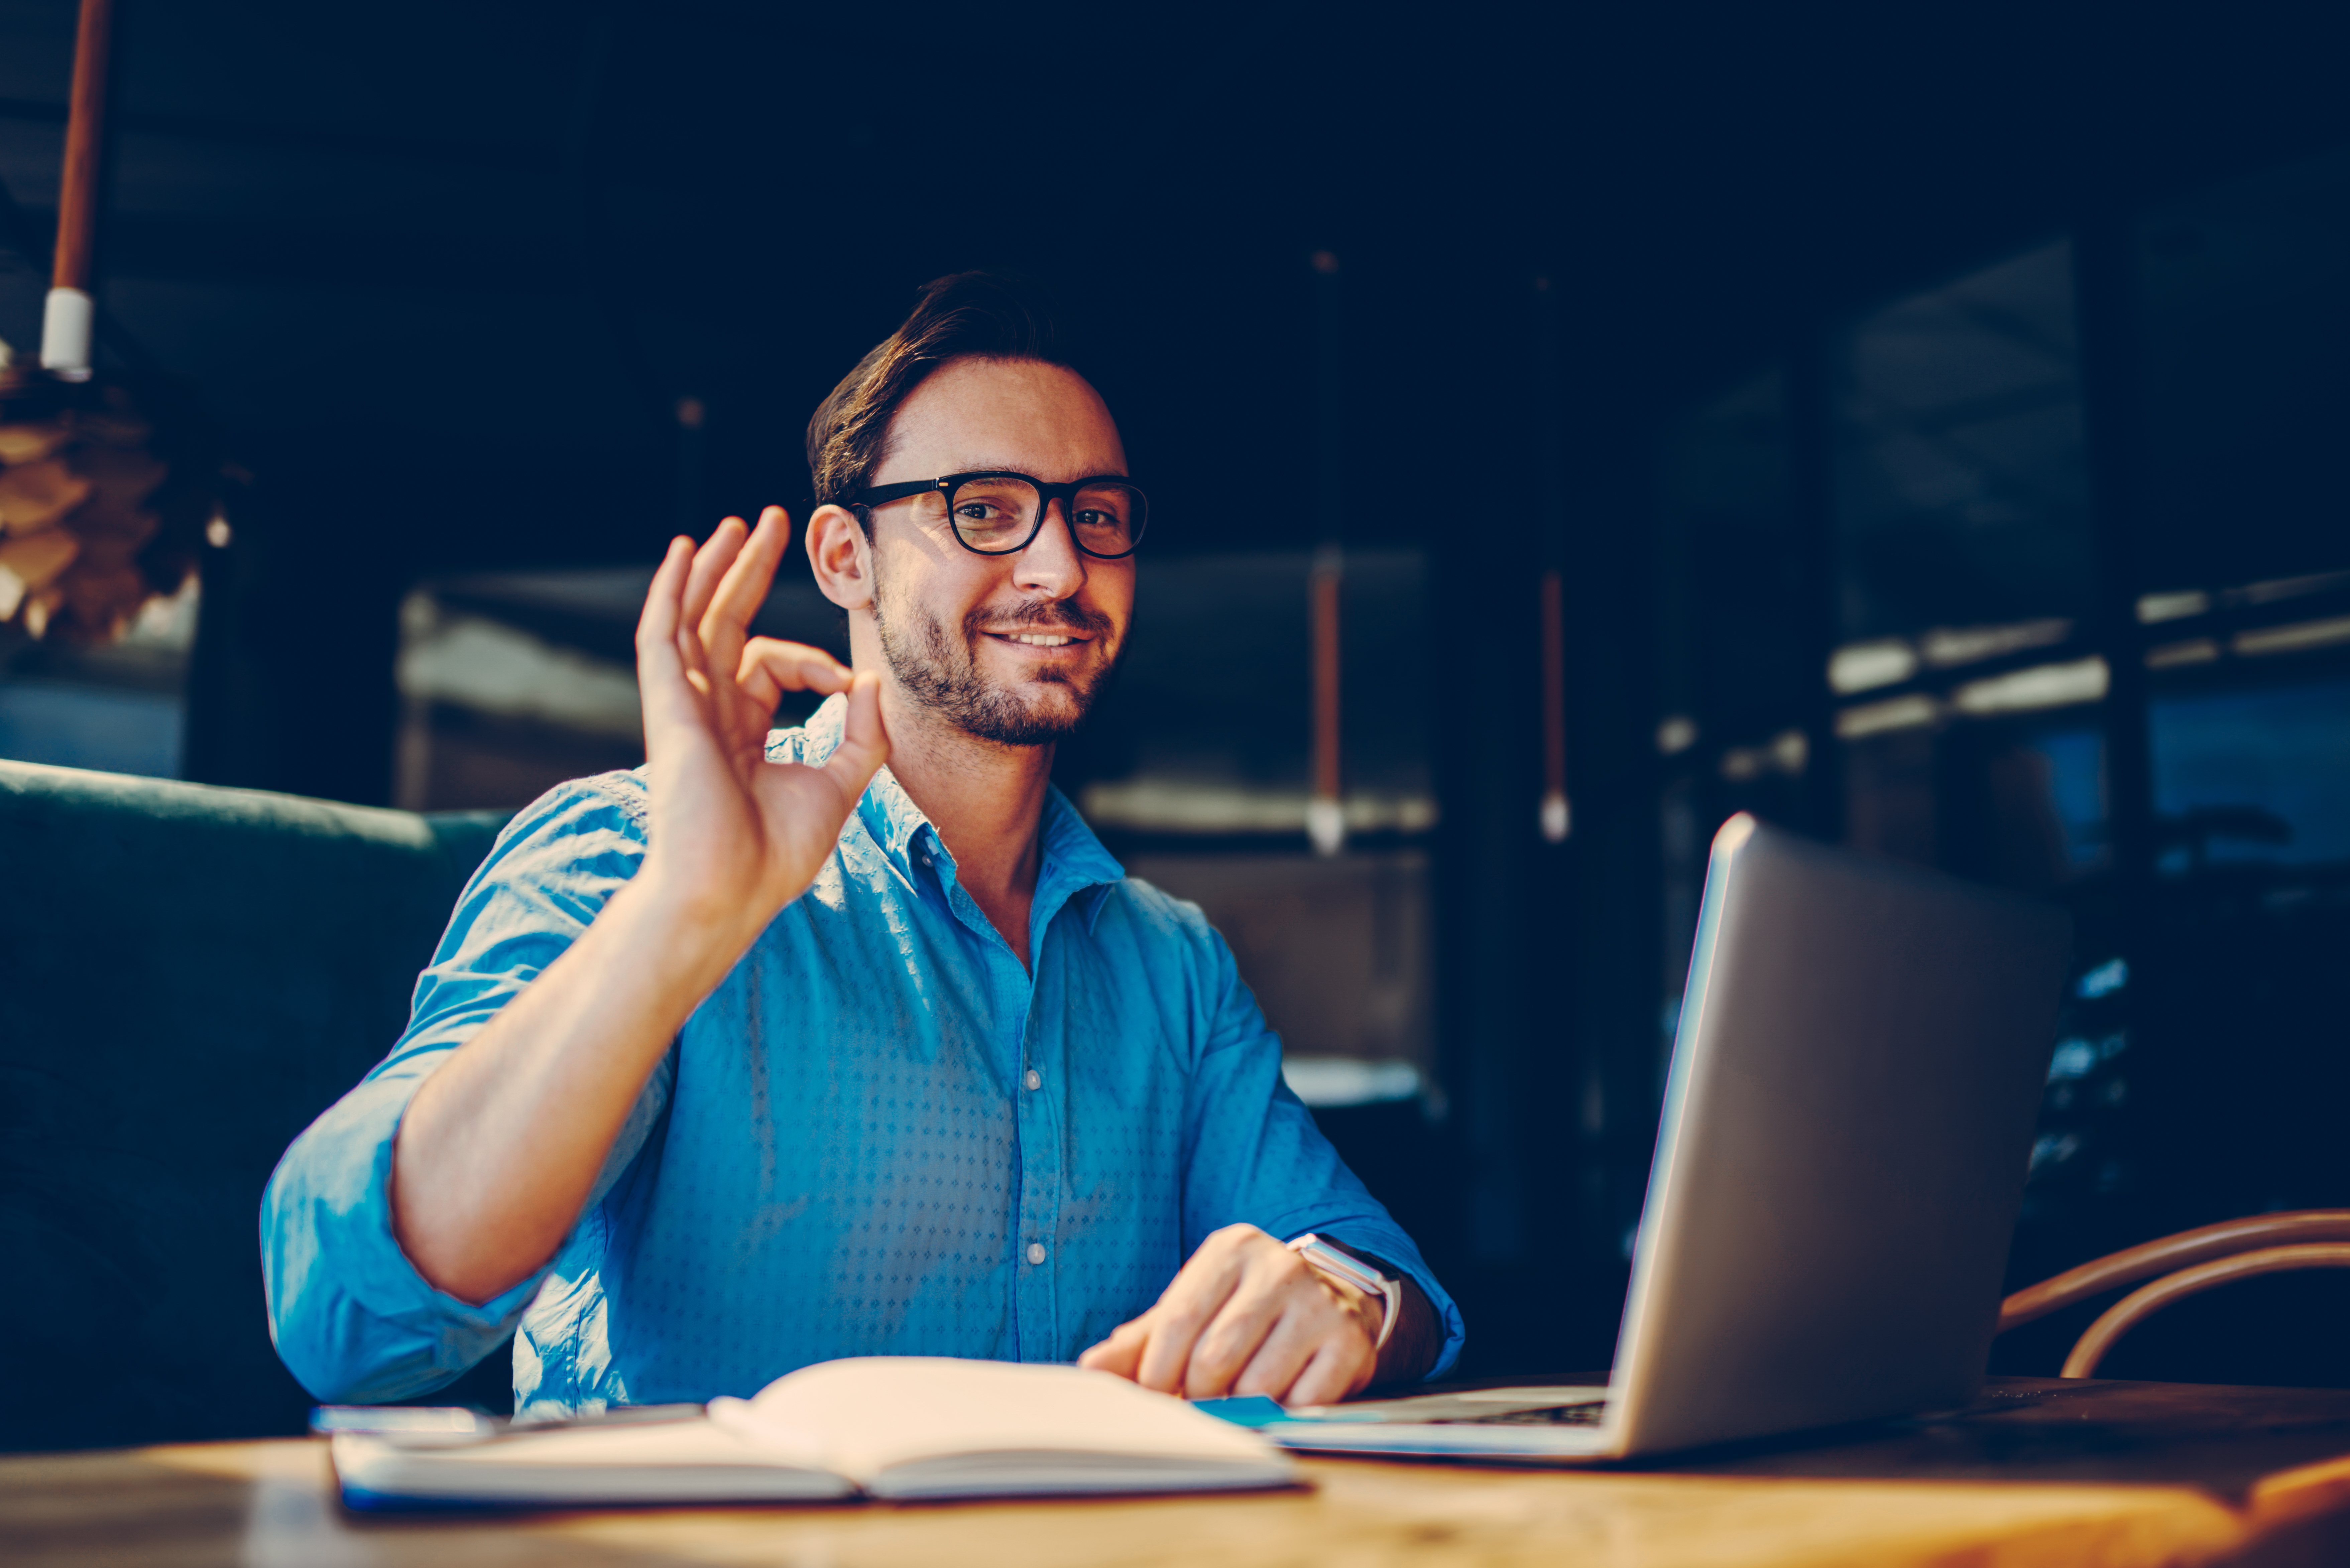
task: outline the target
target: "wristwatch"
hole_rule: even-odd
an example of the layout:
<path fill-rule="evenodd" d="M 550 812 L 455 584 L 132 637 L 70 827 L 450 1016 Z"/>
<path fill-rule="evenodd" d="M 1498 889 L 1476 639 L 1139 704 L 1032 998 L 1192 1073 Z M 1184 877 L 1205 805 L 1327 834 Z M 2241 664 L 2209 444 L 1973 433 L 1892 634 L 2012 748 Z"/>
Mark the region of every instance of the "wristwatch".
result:
<path fill-rule="evenodd" d="M 1291 1240 L 1285 1245 L 1321 1274 L 1363 1294 L 1380 1297 L 1386 1304 L 1383 1320 L 1373 1347 L 1375 1356 L 1385 1347 L 1399 1319 L 1402 1302 L 1401 1282 L 1387 1276 L 1369 1264 L 1309 1232 Z"/>

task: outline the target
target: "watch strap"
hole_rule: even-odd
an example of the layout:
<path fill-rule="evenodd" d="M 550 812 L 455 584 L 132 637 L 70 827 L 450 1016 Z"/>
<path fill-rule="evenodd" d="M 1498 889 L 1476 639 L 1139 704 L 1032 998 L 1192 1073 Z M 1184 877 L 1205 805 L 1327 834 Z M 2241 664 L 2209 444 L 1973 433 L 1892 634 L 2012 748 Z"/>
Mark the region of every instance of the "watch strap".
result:
<path fill-rule="evenodd" d="M 1366 1295 L 1381 1297 L 1386 1309 L 1374 1346 L 1374 1355 L 1383 1351 L 1399 1318 L 1402 1303 L 1401 1282 L 1310 1232 L 1289 1241 L 1286 1246 L 1319 1272 Z"/>

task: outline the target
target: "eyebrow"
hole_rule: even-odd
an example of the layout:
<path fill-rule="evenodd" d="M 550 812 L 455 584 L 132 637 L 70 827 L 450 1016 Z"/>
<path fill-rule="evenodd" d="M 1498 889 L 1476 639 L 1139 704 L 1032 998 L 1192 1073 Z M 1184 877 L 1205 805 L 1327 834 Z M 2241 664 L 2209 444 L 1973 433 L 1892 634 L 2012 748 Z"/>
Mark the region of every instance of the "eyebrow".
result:
<path fill-rule="evenodd" d="M 1014 462 L 976 462 L 943 470 L 941 473 L 988 472 L 1005 472 L 1027 474 L 1027 471 Z M 1131 475 L 1122 470 L 1103 470 L 1076 475 L 1069 482 L 1045 481 L 1048 483 L 1074 483 L 1079 480 L 1096 478 L 1130 479 Z"/>

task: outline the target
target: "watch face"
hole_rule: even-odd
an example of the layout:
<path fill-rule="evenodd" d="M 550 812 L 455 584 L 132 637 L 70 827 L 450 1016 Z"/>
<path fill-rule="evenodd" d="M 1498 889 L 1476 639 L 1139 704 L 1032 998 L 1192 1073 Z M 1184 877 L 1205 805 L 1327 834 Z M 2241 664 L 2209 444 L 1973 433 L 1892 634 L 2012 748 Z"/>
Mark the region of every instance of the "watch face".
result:
<path fill-rule="evenodd" d="M 1289 1244 L 1320 1272 L 1367 1293 L 1383 1294 L 1393 1286 L 1393 1282 L 1376 1269 L 1310 1234 Z"/>

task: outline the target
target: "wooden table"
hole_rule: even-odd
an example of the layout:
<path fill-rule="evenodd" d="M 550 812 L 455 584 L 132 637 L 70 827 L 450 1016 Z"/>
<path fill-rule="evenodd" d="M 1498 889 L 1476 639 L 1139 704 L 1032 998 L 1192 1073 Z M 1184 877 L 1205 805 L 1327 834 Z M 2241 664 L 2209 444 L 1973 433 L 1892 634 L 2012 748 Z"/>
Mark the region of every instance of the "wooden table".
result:
<path fill-rule="evenodd" d="M 1128 1501 L 350 1517 L 335 1501 L 323 1444 L 292 1439 L 0 1459 L 0 1559 L 13 1567 L 234 1564 L 259 1567 L 758 1564 L 765 1568 L 854 1568 L 863 1564 L 1183 1565 L 1593 1563 L 1617 1568 L 1674 1564 L 2065 1566 L 2350 1563 L 2350 1390 L 2243 1389 L 2137 1383 L 1998 1379 L 1978 1405 L 1951 1417 L 1711 1453 L 1665 1469 L 1575 1471 L 1309 1460 L 1310 1487 L 1282 1493 Z"/>

